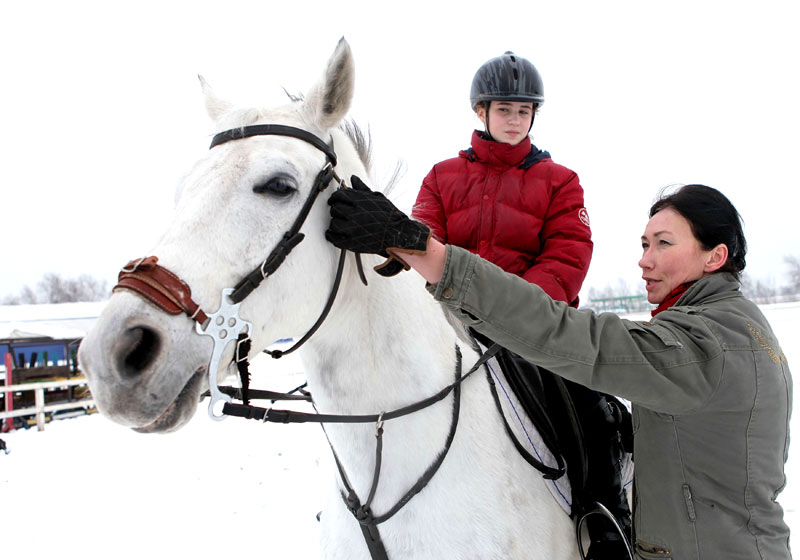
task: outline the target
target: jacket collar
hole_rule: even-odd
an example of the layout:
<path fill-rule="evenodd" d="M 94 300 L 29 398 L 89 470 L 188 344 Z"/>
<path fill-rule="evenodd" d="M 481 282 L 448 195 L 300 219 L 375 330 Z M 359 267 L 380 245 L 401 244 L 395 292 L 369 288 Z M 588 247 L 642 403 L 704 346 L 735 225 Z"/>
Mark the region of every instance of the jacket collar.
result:
<path fill-rule="evenodd" d="M 497 166 L 527 168 L 540 161 L 551 158 L 549 153 L 539 149 L 531 143 L 530 137 L 526 136 L 521 142 L 513 146 L 506 143 L 502 143 L 487 139 L 482 131 L 475 130 L 472 135 L 471 148 L 461 153 L 473 161 L 478 161 Z"/>
<path fill-rule="evenodd" d="M 744 297 L 740 291 L 741 285 L 734 275 L 726 272 L 718 272 L 700 279 L 693 283 L 683 294 L 674 305 L 677 306 L 689 306 L 700 305 L 734 297 Z"/>
<path fill-rule="evenodd" d="M 667 296 L 656 308 L 651 311 L 651 316 L 654 317 L 661 312 L 666 310 L 673 306 L 696 281 L 691 281 L 680 285 L 674 289 Z"/>

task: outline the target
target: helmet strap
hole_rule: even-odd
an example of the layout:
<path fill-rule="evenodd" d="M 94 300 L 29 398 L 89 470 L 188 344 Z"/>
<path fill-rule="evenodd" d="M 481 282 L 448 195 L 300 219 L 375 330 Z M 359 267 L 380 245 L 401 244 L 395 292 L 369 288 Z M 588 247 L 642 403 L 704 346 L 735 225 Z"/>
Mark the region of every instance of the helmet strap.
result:
<path fill-rule="evenodd" d="M 495 141 L 495 140 L 491 134 L 490 130 L 489 121 L 490 106 L 492 101 L 488 100 L 485 106 L 485 130 L 484 135 L 488 140 Z"/>

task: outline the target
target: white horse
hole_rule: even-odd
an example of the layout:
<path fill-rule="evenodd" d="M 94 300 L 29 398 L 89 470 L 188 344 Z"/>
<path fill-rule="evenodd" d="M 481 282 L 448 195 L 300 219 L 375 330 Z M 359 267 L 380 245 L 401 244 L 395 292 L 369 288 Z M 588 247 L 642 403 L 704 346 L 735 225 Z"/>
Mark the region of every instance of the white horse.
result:
<path fill-rule="evenodd" d="M 449 451 L 431 481 L 390 519 L 377 526 L 389 559 L 578 559 L 573 523 L 549 493 L 542 475 L 523 460 L 508 437 L 484 375 L 477 373 L 462 383 L 460 419 Z M 425 290 L 422 278 L 410 271 L 388 279 L 368 271 L 368 287 L 361 283 L 352 253 L 346 260 L 340 291 L 326 320 L 302 348 L 302 358 L 317 411 L 334 414 L 372 414 L 394 410 L 429 397 L 455 381 L 457 345 L 463 354 L 463 374 L 480 357 Z M 326 158 L 322 148 L 300 138 L 277 135 L 259 135 L 222 143 L 209 151 L 186 176 L 178 192 L 174 220 L 153 251 L 159 263 L 191 287 L 191 297 L 208 313 L 224 304 L 222 294 L 260 264 L 294 222 Z M 198 334 L 186 314 L 169 314 L 131 290 L 117 290 L 80 348 L 79 359 L 101 412 L 119 423 L 147 433 L 177 430 L 193 416 L 201 393 L 210 387 L 207 372 L 213 339 Z M 303 335 L 319 317 L 334 281 L 339 253 L 323 236 L 329 220 L 327 198 L 335 183 L 318 198 L 301 229 L 306 237 L 242 303 L 237 315 L 251 323 L 252 356 L 280 338 Z M 266 123 L 301 128 L 332 144 L 338 158 L 335 169 L 338 177 L 369 176 L 353 140 L 338 127 L 348 111 L 353 91 L 354 69 L 350 47 L 341 39 L 321 79 L 303 100 L 273 109 L 237 109 L 217 98 L 203 81 L 207 109 L 218 131 Z M 370 511 L 379 516 L 394 507 L 443 451 L 451 428 L 455 396 L 451 394 L 423 410 L 384 423 L 382 464 Z M 327 438 L 361 503 L 370 494 L 376 462 L 376 424 L 326 424 Z M 321 517 L 322 552 L 325 559 L 370 559 L 360 525 L 342 501 L 342 476 L 334 470 L 329 499 Z M 222 354 L 221 364 L 231 362 L 234 344 Z M 364 255 L 367 269 L 381 261 Z"/>

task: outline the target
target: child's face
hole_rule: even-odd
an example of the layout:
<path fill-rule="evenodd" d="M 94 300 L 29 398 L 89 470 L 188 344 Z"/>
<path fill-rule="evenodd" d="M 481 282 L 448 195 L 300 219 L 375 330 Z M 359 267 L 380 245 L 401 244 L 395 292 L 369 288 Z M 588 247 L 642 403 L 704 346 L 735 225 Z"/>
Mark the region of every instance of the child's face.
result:
<path fill-rule="evenodd" d="M 502 101 L 491 101 L 488 113 L 488 131 L 496 141 L 516 145 L 526 137 L 531 125 L 534 111 L 532 102 Z M 485 106 L 478 106 L 477 111 L 478 116 L 486 127 L 487 113 Z"/>

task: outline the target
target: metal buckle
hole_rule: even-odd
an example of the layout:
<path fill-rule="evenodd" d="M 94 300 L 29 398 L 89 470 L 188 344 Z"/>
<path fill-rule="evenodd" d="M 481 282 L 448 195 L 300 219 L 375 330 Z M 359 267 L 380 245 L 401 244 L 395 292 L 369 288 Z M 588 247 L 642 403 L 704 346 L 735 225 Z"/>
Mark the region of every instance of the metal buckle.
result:
<path fill-rule="evenodd" d="M 347 188 L 347 185 L 345 184 L 345 180 L 339 177 L 335 170 L 332 173 L 333 179 L 337 182 L 338 186 L 338 188 Z"/>
<path fill-rule="evenodd" d="M 141 263 L 148 257 L 143 257 L 141 258 L 140 258 L 133 264 L 131 268 L 124 267 L 120 270 L 125 273 L 131 273 L 136 271 Z"/>
<path fill-rule="evenodd" d="M 244 337 L 237 337 L 237 341 L 234 356 L 234 362 L 239 363 L 246 361 L 248 357 L 246 353 L 242 358 L 241 351 L 241 345 L 245 342 L 250 340 L 249 330 Z"/>
<path fill-rule="evenodd" d="M 385 411 L 381 411 L 381 412 L 378 417 L 378 419 L 376 423 L 376 428 L 375 437 L 379 439 L 382 435 L 384 422 L 383 417 L 385 413 Z"/>

